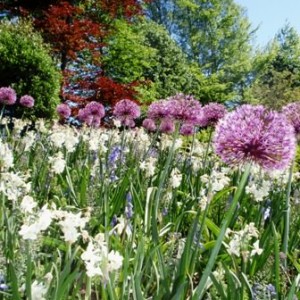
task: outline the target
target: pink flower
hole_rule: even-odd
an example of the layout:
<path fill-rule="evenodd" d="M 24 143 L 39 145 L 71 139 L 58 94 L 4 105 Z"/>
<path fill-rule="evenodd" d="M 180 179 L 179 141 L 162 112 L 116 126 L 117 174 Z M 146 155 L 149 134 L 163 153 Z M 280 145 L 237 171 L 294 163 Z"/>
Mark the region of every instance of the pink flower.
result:
<path fill-rule="evenodd" d="M 243 105 L 234 111 L 226 114 L 224 118 L 220 120 L 216 127 L 214 139 L 214 147 L 217 154 L 221 157 L 223 161 L 229 164 L 237 164 L 252 161 L 256 163 L 265 169 L 270 170 L 283 169 L 287 167 L 295 155 L 296 141 L 295 135 L 293 127 L 288 121 L 284 115 L 273 111 L 269 111 L 262 106 Z"/>
<path fill-rule="evenodd" d="M 149 131 L 154 131 L 156 130 L 156 126 L 154 121 L 152 119 L 148 118 L 147 118 L 143 121 L 142 126 Z"/>
<path fill-rule="evenodd" d="M 20 104 L 25 107 L 30 108 L 34 106 L 34 99 L 33 97 L 28 95 L 25 95 L 21 97 L 20 100 Z"/>
<path fill-rule="evenodd" d="M 63 103 L 64 104 L 59 104 L 56 109 L 57 113 L 61 116 L 59 117 L 66 118 L 70 117 L 71 113 L 71 109 L 68 105 Z"/>
<path fill-rule="evenodd" d="M 138 105 L 134 102 L 130 100 L 126 99 L 124 99 L 118 102 L 117 102 L 113 110 L 113 115 L 117 117 L 117 119 L 121 121 L 122 125 L 129 127 L 133 127 L 135 126 L 134 119 L 138 118 L 140 115 L 140 109 Z"/>
<path fill-rule="evenodd" d="M 17 100 L 17 96 L 15 90 L 9 87 L 3 87 L 1 88 L 0 89 L 0 103 L 4 105 L 11 105 L 15 104 L 16 100 Z"/>

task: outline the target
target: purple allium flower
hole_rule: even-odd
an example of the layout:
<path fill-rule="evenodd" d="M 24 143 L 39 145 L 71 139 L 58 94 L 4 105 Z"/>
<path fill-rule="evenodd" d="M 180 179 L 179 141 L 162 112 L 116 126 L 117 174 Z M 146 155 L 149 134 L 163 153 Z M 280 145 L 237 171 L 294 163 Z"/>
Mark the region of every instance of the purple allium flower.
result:
<path fill-rule="evenodd" d="M 144 120 L 142 124 L 143 127 L 149 131 L 154 131 L 156 130 L 156 126 L 154 120 L 150 119 L 151 118 L 148 118 L 144 119 Z"/>
<path fill-rule="evenodd" d="M 88 113 L 86 109 L 84 108 L 80 109 L 79 110 L 77 116 L 78 119 L 82 122 L 84 122 L 88 115 Z"/>
<path fill-rule="evenodd" d="M 234 111 L 226 114 L 224 118 L 220 120 L 216 127 L 214 139 L 214 147 L 217 154 L 221 157 L 223 161 L 229 164 L 236 164 L 248 161 L 253 161 L 262 167 L 268 170 L 285 169 L 293 158 L 295 153 L 296 140 L 293 127 L 287 120 L 284 115 L 273 111 L 268 111 L 262 106 L 243 105 Z"/>
<path fill-rule="evenodd" d="M 181 93 L 180 93 L 166 99 L 168 103 L 168 108 L 173 119 L 183 122 L 191 123 L 195 124 L 197 121 L 201 112 L 202 108 L 200 102 L 189 95 L 185 95 Z"/>
<path fill-rule="evenodd" d="M 159 129 L 161 132 L 169 134 L 174 132 L 175 130 L 175 126 L 174 121 L 168 118 L 166 118 L 161 121 Z"/>
<path fill-rule="evenodd" d="M 187 136 L 189 135 L 193 135 L 195 131 L 195 126 L 193 124 L 189 123 L 186 123 L 182 124 L 182 125 L 180 129 L 180 134 Z"/>
<path fill-rule="evenodd" d="M 168 101 L 164 100 L 159 100 L 161 101 L 152 102 L 148 108 L 148 110 L 147 115 L 149 119 L 151 119 L 155 121 L 159 121 L 166 118 L 169 118 L 171 113 L 170 109 L 168 105 L 169 104 Z"/>
<path fill-rule="evenodd" d="M 219 120 L 223 118 L 227 112 L 225 107 L 223 104 L 215 103 L 209 103 L 202 108 L 202 112 L 199 116 L 198 123 L 199 126 L 204 127 L 211 126 L 215 126 Z"/>
<path fill-rule="evenodd" d="M 28 108 L 32 108 L 34 105 L 34 101 L 35 101 L 33 97 L 29 95 L 25 95 L 21 97 L 19 101 L 21 105 Z"/>
<path fill-rule="evenodd" d="M 84 120 L 87 125 L 91 127 L 98 128 L 100 127 L 101 123 L 101 118 L 99 116 L 95 115 L 86 115 Z"/>
<path fill-rule="evenodd" d="M 93 101 L 89 103 L 84 107 L 86 115 L 94 116 L 96 117 L 103 118 L 105 114 L 105 110 L 103 105 L 102 104 L 95 101 Z"/>
<path fill-rule="evenodd" d="M 283 113 L 292 124 L 294 127 L 296 134 L 299 134 L 300 132 L 300 102 L 293 102 L 295 103 L 291 103 L 283 107 L 282 111 Z"/>
<path fill-rule="evenodd" d="M 0 89 L 0 103 L 4 105 L 11 105 L 15 104 L 16 100 L 17 100 L 17 96 L 15 90 L 9 87 L 3 87 L 1 88 Z"/>
<path fill-rule="evenodd" d="M 113 110 L 113 115 L 115 116 L 121 121 L 122 125 L 130 127 L 134 127 L 135 125 L 133 120 L 139 117 L 141 113 L 140 108 L 136 103 L 132 101 L 127 99 L 120 100 L 122 101 L 117 102 Z"/>
<path fill-rule="evenodd" d="M 66 118 L 70 117 L 71 113 L 71 109 L 68 105 L 63 103 L 64 104 L 59 104 L 56 109 L 57 112 L 61 117 Z"/>

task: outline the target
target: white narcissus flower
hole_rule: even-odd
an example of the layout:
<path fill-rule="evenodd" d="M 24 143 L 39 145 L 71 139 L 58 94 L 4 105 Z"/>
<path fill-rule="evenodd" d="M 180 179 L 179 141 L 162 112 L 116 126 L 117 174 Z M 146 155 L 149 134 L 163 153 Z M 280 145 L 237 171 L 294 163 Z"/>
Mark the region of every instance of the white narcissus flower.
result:
<path fill-rule="evenodd" d="M 88 245 L 86 251 L 82 252 L 81 259 L 84 261 L 88 277 L 100 276 L 103 282 L 104 283 L 108 282 L 110 273 L 116 271 L 121 268 L 123 262 L 123 258 L 118 252 L 113 250 L 109 252 L 108 249 L 107 244 L 104 239 L 104 236 L 101 234 L 92 239 L 91 239 Z"/>
<path fill-rule="evenodd" d="M 50 136 L 50 140 L 53 144 L 55 147 L 60 148 L 62 147 L 65 141 L 65 134 L 61 129 L 57 128 Z"/>
<path fill-rule="evenodd" d="M 43 231 L 47 229 L 50 225 L 54 216 L 53 212 L 46 207 L 46 204 L 45 207 L 44 205 L 38 215 L 38 217 L 37 224 L 40 230 Z"/>
<path fill-rule="evenodd" d="M 178 188 L 180 186 L 182 179 L 182 175 L 178 169 L 176 168 L 174 168 L 171 173 L 170 176 L 170 184 L 172 187 L 173 188 Z"/>
<path fill-rule="evenodd" d="M 4 172 L 6 173 L 2 173 L 0 184 L 0 190 L 9 200 L 16 201 L 25 194 L 30 192 L 31 188 L 31 184 L 25 181 L 28 180 L 28 175 L 24 174 L 17 173 L 11 172 Z"/>
<path fill-rule="evenodd" d="M 63 154 L 62 152 L 58 152 L 54 157 L 49 157 L 49 161 L 51 165 L 51 170 L 56 174 L 60 174 L 64 171 L 66 164 L 66 162 L 64 158 L 63 159 Z"/>
<path fill-rule="evenodd" d="M 38 283 L 37 281 L 34 281 L 31 286 L 31 299 L 34 300 L 46 300 L 46 298 L 45 297 L 48 289 L 49 288 L 42 283 Z"/>
<path fill-rule="evenodd" d="M 263 249 L 261 248 L 259 248 L 259 240 L 257 240 L 253 245 L 253 250 L 252 250 L 250 255 L 253 256 L 256 254 L 259 255 L 263 252 Z"/>
<path fill-rule="evenodd" d="M 25 195 L 27 196 L 24 196 L 20 205 L 20 207 L 24 212 L 28 213 L 32 213 L 34 208 L 38 205 L 37 204 L 31 196 Z"/>
<path fill-rule="evenodd" d="M 76 214 L 69 212 L 65 212 L 60 215 L 62 216 L 56 215 L 61 219 L 58 224 L 59 224 L 62 231 L 64 235 L 64 240 L 68 243 L 72 244 L 72 243 L 76 242 L 81 233 L 78 231 L 83 229 L 89 218 L 85 217 L 81 217 L 81 213 Z"/>
<path fill-rule="evenodd" d="M 24 150 L 25 152 L 30 150 L 35 141 L 36 137 L 36 133 L 33 131 L 27 131 L 25 136 L 23 137 L 22 141 L 25 146 Z"/>
<path fill-rule="evenodd" d="M 3 169 L 8 169 L 13 166 L 13 152 L 11 151 L 6 143 L 3 143 L 0 139 L 0 168 Z"/>
<path fill-rule="evenodd" d="M 24 224 L 22 225 L 20 230 L 19 233 L 25 241 L 26 240 L 36 240 L 38 237 L 38 233 L 39 235 L 40 231 L 36 223 L 34 223 L 30 225 Z"/>

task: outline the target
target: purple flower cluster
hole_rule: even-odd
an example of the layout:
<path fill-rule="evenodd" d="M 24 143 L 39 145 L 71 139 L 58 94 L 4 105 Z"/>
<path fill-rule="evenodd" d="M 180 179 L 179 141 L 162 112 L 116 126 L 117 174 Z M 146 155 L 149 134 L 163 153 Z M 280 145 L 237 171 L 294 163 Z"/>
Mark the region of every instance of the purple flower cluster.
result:
<path fill-rule="evenodd" d="M 134 119 L 138 118 L 141 114 L 139 106 L 134 102 L 130 100 L 126 99 L 120 100 L 122 101 L 117 102 L 113 110 L 113 115 L 116 116 L 123 126 L 130 127 L 134 127 L 135 125 Z"/>
<path fill-rule="evenodd" d="M 223 161 L 229 164 L 237 164 L 252 161 L 256 163 L 265 169 L 269 170 L 282 169 L 286 168 L 294 157 L 296 144 L 295 136 L 293 128 L 284 115 L 273 111 L 269 111 L 262 106 L 243 105 L 234 111 L 229 113 L 217 124 L 214 139 L 214 147 L 217 154 L 221 157 Z"/>
<path fill-rule="evenodd" d="M 214 126 L 216 125 L 218 121 L 224 117 L 227 111 L 226 110 L 225 106 L 221 104 L 212 102 L 206 105 L 202 108 L 202 114 L 200 114 L 199 120 L 199 124 L 201 127 Z"/>
<path fill-rule="evenodd" d="M 34 101 L 35 101 L 33 97 L 29 95 L 25 95 L 21 97 L 19 101 L 20 102 L 20 106 L 21 105 L 28 108 L 32 108 L 34 105 Z"/>
<path fill-rule="evenodd" d="M 7 105 L 12 105 L 16 103 L 17 97 L 15 90 L 9 87 L 3 87 L 1 88 L 0 89 L 0 104 Z"/>
<path fill-rule="evenodd" d="M 85 123 L 89 126 L 97 128 L 99 127 L 101 123 L 101 119 L 105 116 L 105 110 L 103 105 L 102 104 L 95 101 L 93 101 L 89 103 L 82 109 L 80 109 L 77 116 L 79 120 Z"/>
<path fill-rule="evenodd" d="M 175 122 L 180 122 L 181 126 L 180 130 L 181 134 L 188 135 L 193 134 L 194 130 L 194 127 L 198 125 L 199 121 L 199 117 L 201 114 L 201 106 L 200 102 L 189 95 L 185 95 L 180 93 L 172 97 L 152 103 L 148 108 L 147 119 L 144 120 L 143 125 L 147 130 L 152 131 L 156 130 L 157 125 L 159 125 L 159 130 L 164 133 L 170 133 L 174 132 L 175 128 Z"/>
<path fill-rule="evenodd" d="M 60 117 L 65 118 L 65 119 L 70 117 L 71 113 L 71 109 L 68 105 L 63 103 L 64 104 L 59 104 L 56 109 L 56 110 Z"/>
<path fill-rule="evenodd" d="M 287 118 L 290 121 L 294 128 L 297 135 L 300 133 L 300 102 L 293 102 L 295 103 L 291 103 L 283 107 L 282 112 Z"/>

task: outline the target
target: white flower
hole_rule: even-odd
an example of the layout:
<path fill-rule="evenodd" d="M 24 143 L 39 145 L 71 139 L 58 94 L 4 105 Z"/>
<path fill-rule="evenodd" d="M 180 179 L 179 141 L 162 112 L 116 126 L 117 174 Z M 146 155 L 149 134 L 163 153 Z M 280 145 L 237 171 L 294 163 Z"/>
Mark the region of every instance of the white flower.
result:
<path fill-rule="evenodd" d="M 92 277 L 96 276 L 100 276 L 105 284 L 109 279 L 109 273 L 113 272 L 121 268 L 123 261 L 123 257 L 117 252 L 113 250 L 108 252 L 107 244 L 104 240 L 104 238 L 102 234 L 95 236 L 95 239 L 90 241 L 85 252 L 82 253 L 81 258 L 84 261 L 87 273 L 87 276 Z"/>
<path fill-rule="evenodd" d="M 109 252 L 108 256 L 109 266 L 109 271 L 111 272 L 120 269 L 122 266 L 123 261 L 123 257 L 116 251 L 113 250 Z"/>
<path fill-rule="evenodd" d="M 234 238 L 230 241 L 228 245 L 227 244 L 225 245 L 229 254 L 238 256 L 239 258 L 240 254 L 241 242 L 238 236 L 234 236 Z"/>
<path fill-rule="evenodd" d="M 22 141 L 25 145 L 24 151 L 26 152 L 26 151 L 30 150 L 30 149 L 34 143 L 36 138 L 36 133 L 33 131 L 27 131 L 26 134 L 22 140 Z"/>
<path fill-rule="evenodd" d="M 37 225 L 39 228 L 39 229 L 43 231 L 47 229 L 50 225 L 54 216 L 52 211 L 50 210 L 45 206 L 44 205 L 38 215 Z"/>
<path fill-rule="evenodd" d="M 28 196 L 24 196 L 22 201 L 20 205 L 20 208 L 24 211 L 28 213 L 32 213 L 33 211 L 33 207 L 34 209 L 37 205 L 37 204 L 32 197 L 27 195 Z"/>
<path fill-rule="evenodd" d="M 68 153 L 74 152 L 77 144 L 79 143 L 79 139 L 73 131 L 69 130 L 67 130 L 66 133 L 64 144 Z"/>
<path fill-rule="evenodd" d="M 145 171 L 145 175 L 147 178 L 152 177 L 155 173 L 155 171 L 157 159 L 152 157 L 148 157 L 146 161 L 142 161 L 139 166 L 141 170 Z"/>
<path fill-rule="evenodd" d="M 36 240 L 40 231 L 36 223 L 34 223 L 30 225 L 24 224 L 22 225 L 20 230 L 19 233 L 25 241 L 26 240 Z"/>
<path fill-rule="evenodd" d="M 53 143 L 55 147 L 60 148 L 62 147 L 65 141 L 65 133 L 60 129 L 62 128 L 57 128 L 56 131 L 55 131 L 50 135 L 50 139 L 52 143 Z"/>
<path fill-rule="evenodd" d="M 31 188 L 31 184 L 26 182 L 27 178 L 28 180 L 28 175 L 24 174 L 10 172 L 8 173 L 2 173 L 2 177 L 0 183 L 0 191 L 4 193 L 4 195 L 6 195 L 9 200 L 16 201 L 25 194 L 29 192 Z"/>
<path fill-rule="evenodd" d="M 61 215 L 62 220 L 59 221 L 59 224 L 64 235 L 64 240 L 69 243 L 71 244 L 77 241 L 77 240 L 80 235 L 79 229 L 82 230 L 88 220 L 88 218 L 83 218 L 81 217 L 81 213 L 75 214 L 74 214 L 70 212 L 66 212 Z"/>
<path fill-rule="evenodd" d="M 55 157 L 49 157 L 49 161 L 51 165 L 51 170 L 56 174 L 60 174 L 64 171 L 66 164 L 66 162 L 63 157 L 63 153 L 62 152 L 58 152 Z"/>
<path fill-rule="evenodd" d="M 182 179 L 182 175 L 178 169 L 176 168 L 174 168 L 171 173 L 170 176 L 170 183 L 172 187 L 172 188 L 176 188 L 180 186 Z"/>
<path fill-rule="evenodd" d="M 46 300 L 46 298 L 45 297 L 48 289 L 43 283 L 39 283 L 36 281 L 34 281 L 31 286 L 31 299 L 34 300 Z"/>
<path fill-rule="evenodd" d="M 264 180 L 260 183 L 260 185 L 257 184 L 253 181 L 250 182 L 246 188 L 246 192 L 247 194 L 251 194 L 255 200 L 255 201 L 259 202 L 263 201 L 266 196 L 268 196 L 269 192 L 271 188 L 271 182 Z"/>
<path fill-rule="evenodd" d="M 257 240 L 253 245 L 253 250 L 252 250 L 250 255 L 253 256 L 256 254 L 259 255 L 263 252 L 263 249 L 261 248 L 259 248 L 259 240 Z"/>
<path fill-rule="evenodd" d="M 8 169 L 13 166 L 13 152 L 11 151 L 6 143 L 2 143 L 1 139 L 0 142 L 0 168 Z"/>
<path fill-rule="evenodd" d="M 118 223 L 117 224 L 109 233 L 110 233 L 110 235 L 116 232 L 120 236 L 125 231 L 126 234 L 129 238 L 132 234 L 131 226 L 128 222 L 123 216 L 119 216 L 121 217 L 117 218 Z"/>

